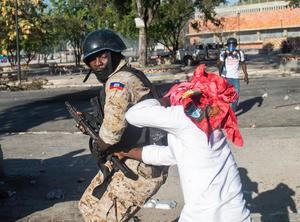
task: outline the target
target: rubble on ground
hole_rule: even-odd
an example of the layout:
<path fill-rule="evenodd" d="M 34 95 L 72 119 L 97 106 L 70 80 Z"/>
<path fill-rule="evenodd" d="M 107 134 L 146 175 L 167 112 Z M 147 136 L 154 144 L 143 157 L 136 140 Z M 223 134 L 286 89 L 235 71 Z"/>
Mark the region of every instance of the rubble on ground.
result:
<path fill-rule="evenodd" d="M 34 79 L 24 81 L 26 80 L 21 81 L 0 79 L 0 91 L 12 91 L 29 90 L 38 90 L 43 89 L 43 86 L 47 84 L 48 80 L 45 78 L 32 78 Z"/>

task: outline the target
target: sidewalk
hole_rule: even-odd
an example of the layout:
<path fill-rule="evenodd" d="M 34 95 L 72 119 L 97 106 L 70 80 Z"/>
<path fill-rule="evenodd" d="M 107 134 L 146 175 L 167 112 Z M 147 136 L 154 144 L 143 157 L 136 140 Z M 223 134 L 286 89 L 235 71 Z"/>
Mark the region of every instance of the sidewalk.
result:
<path fill-rule="evenodd" d="M 94 74 L 90 75 L 89 79 L 83 84 L 84 74 L 66 74 L 68 75 L 51 76 L 47 76 L 48 83 L 43 88 L 58 88 L 81 87 L 95 87 L 100 85 Z M 193 74 L 194 69 L 195 70 L 196 66 L 192 67 L 185 68 L 185 71 L 181 71 L 177 73 L 165 72 L 161 72 L 159 71 L 155 73 L 151 72 L 152 73 L 145 73 L 148 78 L 149 78 L 151 82 L 170 82 L 187 81 Z M 248 69 L 249 79 L 253 78 L 274 77 L 274 78 L 281 77 L 287 77 L 300 76 L 300 74 L 292 71 L 285 71 L 285 72 L 280 69 L 265 69 L 249 67 Z M 207 67 L 207 71 L 218 73 L 217 68 L 215 67 Z M 240 78 L 243 78 L 242 74 Z"/>

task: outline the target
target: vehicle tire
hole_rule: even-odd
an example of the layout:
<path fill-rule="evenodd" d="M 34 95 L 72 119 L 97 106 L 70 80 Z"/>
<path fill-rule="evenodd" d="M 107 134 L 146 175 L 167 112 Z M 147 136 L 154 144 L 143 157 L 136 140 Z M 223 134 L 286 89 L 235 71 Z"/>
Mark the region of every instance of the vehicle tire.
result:
<path fill-rule="evenodd" d="M 190 56 L 186 56 L 185 58 L 184 56 L 183 63 L 185 66 L 192 66 L 194 62 L 193 58 Z"/>

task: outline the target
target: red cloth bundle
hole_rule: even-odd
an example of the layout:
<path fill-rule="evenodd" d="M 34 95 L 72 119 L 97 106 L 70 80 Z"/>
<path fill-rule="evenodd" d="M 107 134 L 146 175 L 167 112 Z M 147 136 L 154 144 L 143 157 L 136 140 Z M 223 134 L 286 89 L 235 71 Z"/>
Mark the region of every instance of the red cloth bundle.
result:
<path fill-rule="evenodd" d="M 170 97 L 171 105 L 182 105 L 185 107 L 189 102 L 193 102 L 204 111 L 207 110 L 206 107 L 211 107 L 210 111 L 207 116 L 200 121 L 196 121 L 191 118 L 194 123 L 209 136 L 212 131 L 219 128 L 224 129 L 227 137 L 234 144 L 238 146 L 243 146 L 243 139 L 237 125 L 237 119 L 233 111 L 230 106 L 230 103 L 236 100 L 237 94 L 234 89 L 233 85 L 227 83 L 227 81 L 221 77 L 213 73 L 209 73 L 205 72 L 205 65 L 200 64 L 196 69 L 190 81 L 174 85 L 164 97 Z M 193 96 L 200 93 L 201 93 L 201 97 Z M 188 93 L 192 91 L 197 93 L 196 94 Z"/>

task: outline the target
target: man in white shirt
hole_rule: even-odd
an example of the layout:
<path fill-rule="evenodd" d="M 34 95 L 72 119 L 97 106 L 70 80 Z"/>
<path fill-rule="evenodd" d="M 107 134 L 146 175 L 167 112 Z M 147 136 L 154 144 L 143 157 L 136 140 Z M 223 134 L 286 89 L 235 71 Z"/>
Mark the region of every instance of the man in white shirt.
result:
<path fill-rule="evenodd" d="M 135 148 L 126 153 L 117 153 L 120 158 L 127 157 L 141 160 L 147 164 L 156 165 L 177 165 L 185 204 L 182 210 L 179 220 L 181 222 L 251 222 L 249 210 L 245 207 L 245 201 L 241 190 L 242 186 L 236 164 L 226 139 L 223 133 L 220 129 L 214 130 L 209 137 L 185 114 L 184 105 L 168 106 L 171 100 L 167 97 L 160 101 L 153 99 L 145 100 L 135 105 L 128 110 L 126 114 L 126 119 L 129 123 L 138 127 L 152 127 L 161 129 L 168 132 L 168 146 L 149 145 L 142 148 Z"/>
<path fill-rule="evenodd" d="M 237 40 L 234 38 L 229 38 L 227 41 L 225 50 L 221 51 L 219 58 L 219 64 L 218 62 L 219 69 L 219 73 L 222 77 L 226 78 L 229 83 L 233 85 L 238 95 L 239 95 L 240 90 L 239 75 L 239 71 L 240 65 L 242 69 L 244 74 L 244 81 L 248 84 L 249 82 L 246 64 L 245 61 L 245 56 L 243 51 L 237 49 Z M 232 103 L 232 107 L 233 111 L 237 111 L 238 101 L 238 97 L 235 102 Z"/>

